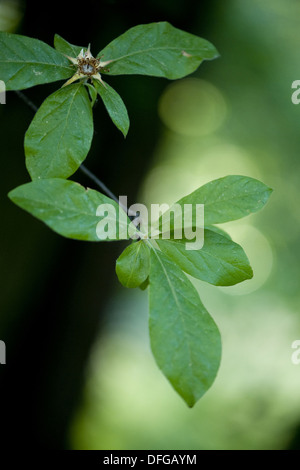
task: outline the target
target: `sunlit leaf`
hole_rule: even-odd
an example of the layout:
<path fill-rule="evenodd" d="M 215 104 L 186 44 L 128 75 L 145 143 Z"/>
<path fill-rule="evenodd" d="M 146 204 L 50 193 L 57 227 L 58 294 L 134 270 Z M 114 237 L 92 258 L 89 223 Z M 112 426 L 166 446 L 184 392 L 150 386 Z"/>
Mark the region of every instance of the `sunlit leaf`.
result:
<path fill-rule="evenodd" d="M 242 247 L 226 237 L 206 229 L 204 233 L 204 246 L 198 250 L 186 250 L 185 245 L 188 241 L 185 239 L 156 240 L 158 245 L 164 253 L 180 267 L 184 271 L 191 276 L 218 286 L 230 286 L 251 278 L 253 274 L 249 261 Z"/>
<path fill-rule="evenodd" d="M 227 238 L 231 240 L 232 239 L 230 235 L 224 230 L 219 227 L 220 226 L 210 225 L 206 225 L 205 228 L 214 232 Z M 195 228 L 191 228 L 194 230 L 195 230 Z"/>
<path fill-rule="evenodd" d="M 184 208 L 184 204 L 190 204 L 194 206 L 197 204 L 204 204 L 204 221 L 206 226 L 208 225 L 222 223 L 242 218 L 258 211 L 266 204 L 273 190 L 263 183 L 255 179 L 249 177 L 236 175 L 230 175 L 219 179 L 214 180 L 200 187 L 190 194 L 176 202 Z M 195 215 L 193 213 L 193 224 L 196 224 Z M 173 211 L 171 206 L 170 211 Z"/>
<path fill-rule="evenodd" d="M 149 322 L 151 346 L 154 356 L 159 367 L 175 389 L 179 393 L 189 406 L 193 406 L 200 397 L 207 391 L 214 381 L 219 367 L 221 355 L 221 340 L 217 326 L 201 302 L 198 293 L 191 283 L 177 266 L 163 253 L 152 249 L 151 256 L 149 298 Z"/>

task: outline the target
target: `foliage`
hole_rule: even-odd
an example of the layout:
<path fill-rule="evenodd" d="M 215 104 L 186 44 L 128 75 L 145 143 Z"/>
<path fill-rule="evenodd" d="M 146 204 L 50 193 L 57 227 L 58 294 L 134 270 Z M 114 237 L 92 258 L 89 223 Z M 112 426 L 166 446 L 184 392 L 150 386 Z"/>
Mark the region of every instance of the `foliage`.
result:
<path fill-rule="evenodd" d="M 114 124 L 126 137 L 129 127 L 129 117 L 123 100 L 113 88 L 103 80 L 103 76 L 127 74 L 140 74 L 173 79 L 181 78 L 195 71 L 202 61 L 216 58 L 218 54 L 213 45 L 203 39 L 175 28 L 168 23 L 163 22 L 133 27 L 108 45 L 93 58 L 90 49 L 72 45 L 59 36 L 55 36 L 54 49 L 39 40 L 0 32 L 0 78 L 4 80 L 8 90 L 18 90 L 53 81 L 68 79 L 62 87 L 47 98 L 38 110 L 25 135 L 25 146 L 26 165 L 32 181 L 9 192 L 9 198 L 19 206 L 44 222 L 53 230 L 65 237 L 91 241 L 129 239 L 134 240 L 119 257 L 116 264 L 117 277 L 125 287 L 146 289 L 149 285 L 149 324 L 151 347 L 158 366 L 189 406 L 193 406 L 212 384 L 216 376 L 221 358 L 221 339 L 217 326 L 203 305 L 195 288 L 184 273 L 218 286 L 229 286 L 251 278 L 253 274 L 247 257 L 241 246 L 232 241 L 228 235 L 213 225 L 244 217 L 261 209 L 267 201 L 272 190 L 259 181 L 243 176 L 228 176 L 208 183 L 175 203 L 182 209 L 188 204 L 193 207 L 204 203 L 205 211 L 204 246 L 198 249 L 186 249 L 188 238 L 178 238 L 175 232 L 175 218 L 170 217 L 171 224 L 169 238 L 162 231 L 164 213 L 158 221 L 159 233 L 155 237 L 148 234 L 148 228 L 134 223 L 118 203 L 95 190 L 86 189 L 77 183 L 66 179 L 76 172 L 88 154 L 93 136 L 93 105 L 99 95 Z M 193 211 L 190 226 L 191 231 L 199 228 Z M 108 236 L 107 227 L 113 225 L 113 237 Z M 100 205 L 108 210 L 99 211 Z"/>

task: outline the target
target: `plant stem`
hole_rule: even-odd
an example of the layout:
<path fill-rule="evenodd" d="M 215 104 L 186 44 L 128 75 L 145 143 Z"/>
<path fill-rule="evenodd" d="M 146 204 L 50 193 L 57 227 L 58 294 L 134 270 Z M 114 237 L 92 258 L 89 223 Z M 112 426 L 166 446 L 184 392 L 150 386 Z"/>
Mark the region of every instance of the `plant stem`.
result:
<path fill-rule="evenodd" d="M 18 96 L 20 98 L 35 112 L 39 109 L 38 108 L 25 94 L 18 90 L 15 90 L 15 92 Z"/>
<path fill-rule="evenodd" d="M 81 164 L 79 168 L 82 172 L 83 173 L 88 177 L 104 192 L 112 199 L 119 204 L 122 209 L 127 213 L 127 209 L 119 202 L 119 200 L 99 178 L 95 175 L 83 164 Z M 15 90 L 15 92 L 18 96 L 21 99 L 35 112 L 37 112 L 38 108 L 24 93 L 19 90 Z"/>
<path fill-rule="evenodd" d="M 117 197 L 107 188 L 105 184 L 88 169 L 85 165 L 81 164 L 80 168 L 79 169 L 95 183 L 104 192 L 112 199 L 114 200 L 125 210 L 120 203 Z"/>

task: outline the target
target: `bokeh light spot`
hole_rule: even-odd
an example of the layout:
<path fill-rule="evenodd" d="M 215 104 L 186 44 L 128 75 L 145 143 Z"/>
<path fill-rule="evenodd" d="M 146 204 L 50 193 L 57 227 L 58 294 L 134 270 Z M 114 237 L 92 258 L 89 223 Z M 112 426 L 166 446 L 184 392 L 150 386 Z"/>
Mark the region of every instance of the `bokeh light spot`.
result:
<path fill-rule="evenodd" d="M 214 132 L 223 122 L 226 116 L 227 107 L 223 96 L 219 90 L 213 85 L 206 81 L 194 78 L 189 78 L 170 84 L 162 96 L 159 103 L 159 115 L 164 124 L 175 133 L 191 136 L 197 136 L 206 135 Z"/>

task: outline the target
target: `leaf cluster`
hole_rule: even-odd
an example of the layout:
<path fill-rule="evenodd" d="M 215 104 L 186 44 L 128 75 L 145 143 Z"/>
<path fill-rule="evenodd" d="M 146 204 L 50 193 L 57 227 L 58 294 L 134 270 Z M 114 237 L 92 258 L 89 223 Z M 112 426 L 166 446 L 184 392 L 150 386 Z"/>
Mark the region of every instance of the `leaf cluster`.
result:
<path fill-rule="evenodd" d="M 137 237 L 118 258 L 116 265 L 117 276 L 124 287 L 149 289 L 149 326 L 151 347 L 158 366 L 176 390 L 189 406 L 193 406 L 212 384 L 216 376 L 221 358 L 221 340 L 219 331 L 214 321 L 203 305 L 196 290 L 187 275 L 217 286 L 230 286 L 251 278 L 253 273 L 244 250 L 219 228 L 218 224 L 238 219 L 259 211 L 266 203 L 272 190 L 256 179 L 234 175 L 218 179 L 199 188 L 175 203 L 184 210 L 186 204 L 193 206 L 203 203 L 205 211 L 204 244 L 201 249 L 186 250 L 187 239 L 175 235 L 175 219 L 170 217 L 170 236 L 166 239 L 162 230 L 163 218 L 172 214 L 172 207 L 158 219 L 159 237 L 144 236 L 116 202 L 98 191 L 89 189 L 67 179 L 77 170 L 88 155 L 94 133 L 93 106 L 99 96 L 113 122 L 125 137 L 129 128 L 129 119 L 126 107 L 121 97 L 105 80 L 109 75 L 140 74 L 173 79 L 179 79 L 195 71 L 203 60 L 215 59 L 218 55 L 214 46 L 204 39 L 178 29 L 165 22 L 136 26 L 114 40 L 98 53 L 99 73 L 80 77 L 75 66 L 79 57 L 90 57 L 89 49 L 73 45 L 56 34 L 53 48 L 38 39 L 0 32 L 0 79 L 6 83 L 7 90 L 20 90 L 52 81 L 67 80 L 66 84 L 45 99 L 35 115 L 26 133 L 24 143 L 26 166 L 32 181 L 16 188 L 9 193 L 10 200 L 42 221 L 60 235 L 73 239 L 99 242 L 99 205 L 110 205 L 113 215 L 106 214 L 105 224 L 121 222 L 114 231 L 116 240 L 129 238 L 130 228 Z M 197 229 L 197 219 L 192 216 L 189 229 Z"/>

